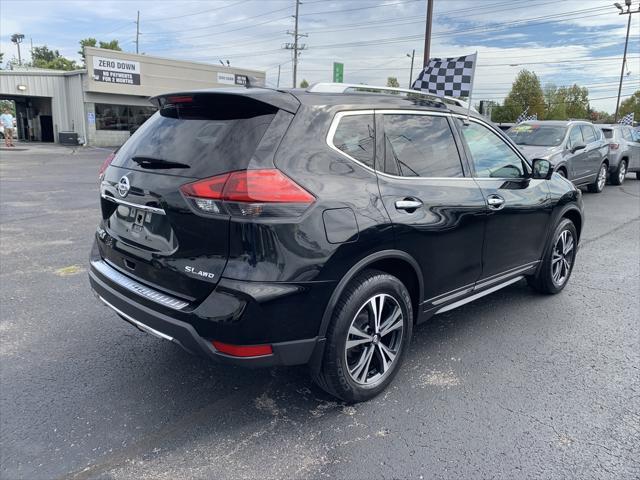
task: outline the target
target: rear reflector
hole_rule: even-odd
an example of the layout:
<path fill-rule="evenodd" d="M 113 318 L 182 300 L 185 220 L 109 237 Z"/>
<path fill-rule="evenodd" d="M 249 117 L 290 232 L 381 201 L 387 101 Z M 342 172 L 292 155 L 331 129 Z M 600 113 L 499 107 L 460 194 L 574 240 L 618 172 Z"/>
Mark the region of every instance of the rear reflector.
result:
<path fill-rule="evenodd" d="M 228 344 L 213 340 L 212 343 L 215 348 L 220 352 L 231 356 L 240 357 L 251 357 L 271 355 L 273 353 L 271 345 L 251 345 L 245 346 Z"/>
<path fill-rule="evenodd" d="M 181 186 L 181 191 L 186 195 L 193 197 L 236 202 L 259 203 L 304 203 L 309 204 L 314 202 L 315 197 L 294 182 L 277 169 L 266 169 L 262 170 L 249 170 L 227 173 Z"/>

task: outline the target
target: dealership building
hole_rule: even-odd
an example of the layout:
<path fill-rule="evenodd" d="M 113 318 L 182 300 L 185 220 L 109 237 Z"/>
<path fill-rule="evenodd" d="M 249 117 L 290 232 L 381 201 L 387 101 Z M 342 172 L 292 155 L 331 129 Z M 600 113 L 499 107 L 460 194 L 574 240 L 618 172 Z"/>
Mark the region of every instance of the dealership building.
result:
<path fill-rule="evenodd" d="M 122 144 L 138 126 L 154 112 L 156 108 L 148 101 L 149 97 L 164 93 L 216 87 L 244 87 L 247 77 L 253 77 L 259 82 L 264 82 L 266 72 L 140 55 L 97 48 L 85 47 L 86 69 L 65 71 L 25 68 L 10 70 L 0 70 L 0 99 L 15 101 L 17 126 L 19 139 L 31 141 L 76 143 L 94 146 L 117 146 Z"/>

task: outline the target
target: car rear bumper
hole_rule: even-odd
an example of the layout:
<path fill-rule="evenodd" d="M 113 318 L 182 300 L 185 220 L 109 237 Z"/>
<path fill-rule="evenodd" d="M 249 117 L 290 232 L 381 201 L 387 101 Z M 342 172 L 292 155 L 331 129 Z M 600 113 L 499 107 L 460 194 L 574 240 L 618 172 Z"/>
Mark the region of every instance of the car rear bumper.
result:
<path fill-rule="evenodd" d="M 272 349 L 272 354 L 252 357 L 243 357 L 228 355 L 217 350 L 210 339 L 201 336 L 192 324 L 176 317 L 184 317 L 188 312 L 170 315 L 144 304 L 136 293 L 125 292 L 120 288 L 116 288 L 111 280 L 105 276 L 92 265 L 89 272 L 89 276 L 91 287 L 102 302 L 126 321 L 137 328 L 160 338 L 174 342 L 191 353 L 209 358 L 222 363 L 254 367 L 267 367 L 281 365 L 297 365 L 309 363 L 317 347 L 322 349 L 323 341 L 316 337 L 282 342 L 268 343 Z M 246 345 L 241 338 L 236 342 L 229 337 L 222 339 L 226 343 Z"/>

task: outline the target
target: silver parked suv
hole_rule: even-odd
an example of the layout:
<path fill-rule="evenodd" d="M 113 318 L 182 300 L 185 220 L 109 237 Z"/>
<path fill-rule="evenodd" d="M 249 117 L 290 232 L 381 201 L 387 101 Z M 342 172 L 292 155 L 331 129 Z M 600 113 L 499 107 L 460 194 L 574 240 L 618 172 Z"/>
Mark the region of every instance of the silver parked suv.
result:
<path fill-rule="evenodd" d="M 583 121 L 527 121 L 514 126 L 507 133 L 529 159 L 540 158 L 549 160 L 557 173 L 572 181 L 577 186 L 587 186 L 590 192 L 597 193 L 602 191 L 606 183 L 609 161 L 608 157 L 609 147 L 602 131 L 589 122 Z"/>
<path fill-rule="evenodd" d="M 624 181 L 627 172 L 636 172 L 636 178 L 640 179 L 640 134 L 631 127 L 617 124 L 611 125 L 600 125 L 605 137 L 609 143 L 609 164 L 610 182 L 615 185 L 621 185 Z"/>

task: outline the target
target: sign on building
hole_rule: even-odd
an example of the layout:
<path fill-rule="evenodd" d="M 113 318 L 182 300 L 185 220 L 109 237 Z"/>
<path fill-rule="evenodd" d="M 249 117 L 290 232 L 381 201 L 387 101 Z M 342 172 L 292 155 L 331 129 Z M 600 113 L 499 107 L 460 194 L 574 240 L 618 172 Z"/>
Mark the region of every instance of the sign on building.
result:
<path fill-rule="evenodd" d="M 140 85 L 140 62 L 102 57 L 93 57 L 93 80 L 100 82 L 131 85 Z"/>
<path fill-rule="evenodd" d="M 246 75 L 237 74 L 222 72 L 217 72 L 217 82 L 221 84 L 236 85 L 246 85 L 247 79 Z"/>
<path fill-rule="evenodd" d="M 333 65 L 333 82 L 338 83 L 342 83 L 344 79 L 344 63 L 334 62 Z"/>

